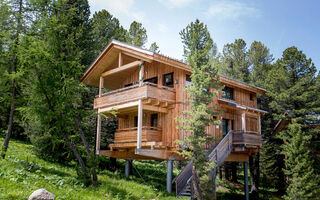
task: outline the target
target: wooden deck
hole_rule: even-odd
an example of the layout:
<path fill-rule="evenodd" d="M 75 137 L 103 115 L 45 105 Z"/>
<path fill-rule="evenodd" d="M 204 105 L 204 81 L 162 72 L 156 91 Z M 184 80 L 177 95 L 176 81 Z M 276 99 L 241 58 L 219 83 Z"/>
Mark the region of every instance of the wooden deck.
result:
<path fill-rule="evenodd" d="M 132 128 L 118 129 L 115 134 L 114 143 L 120 143 L 137 142 L 137 127 L 134 127 Z M 162 138 L 162 132 L 161 128 L 155 127 L 143 126 L 142 129 L 142 142 L 160 142 Z"/>
<path fill-rule="evenodd" d="M 94 109 L 98 109 L 112 107 L 119 105 L 137 101 L 141 99 L 145 99 L 147 104 L 149 98 L 151 104 L 151 100 L 156 101 L 159 106 L 166 106 L 175 103 L 176 95 L 175 90 L 164 86 L 160 86 L 152 83 L 145 82 L 140 88 L 138 84 L 131 86 L 115 90 L 105 93 L 100 97 L 96 97 L 94 100 Z"/>

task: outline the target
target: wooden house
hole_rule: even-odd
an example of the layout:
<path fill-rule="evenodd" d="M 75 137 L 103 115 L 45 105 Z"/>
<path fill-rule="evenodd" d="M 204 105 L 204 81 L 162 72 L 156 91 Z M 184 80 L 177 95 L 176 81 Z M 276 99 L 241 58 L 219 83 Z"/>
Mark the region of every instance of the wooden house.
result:
<path fill-rule="evenodd" d="M 94 108 L 98 113 L 96 154 L 117 158 L 128 159 L 147 159 L 156 160 L 183 159 L 174 152 L 182 148 L 175 141 L 181 140 L 189 134 L 176 128 L 177 124 L 175 118 L 180 115 L 181 111 L 188 109 L 187 95 L 185 89 L 190 83 L 191 68 L 181 61 L 137 47 L 113 40 L 103 51 L 86 71 L 81 80 L 84 84 L 99 87 L 99 92 L 94 101 Z M 232 145 L 232 150 L 228 152 L 223 161 L 232 161 L 243 162 L 247 160 L 251 154 L 258 152 L 261 146 L 260 124 L 260 116 L 266 112 L 257 108 L 257 94 L 265 94 L 266 90 L 220 75 L 221 84 L 226 87 L 219 92 L 219 97 L 212 103 L 218 103 L 218 109 L 224 110 L 223 114 L 214 117 L 222 122 L 219 126 L 210 126 L 206 128 L 211 135 L 220 139 L 224 138 L 231 130 L 236 130 L 224 142 Z M 114 143 L 109 145 L 110 149 L 100 149 L 100 142 L 101 120 L 102 115 L 118 117 L 118 128 L 114 136 Z M 222 150 L 217 151 L 217 157 Z M 220 143 L 221 148 L 225 146 Z M 116 111 L 116 115 L 111 114 Z"/>

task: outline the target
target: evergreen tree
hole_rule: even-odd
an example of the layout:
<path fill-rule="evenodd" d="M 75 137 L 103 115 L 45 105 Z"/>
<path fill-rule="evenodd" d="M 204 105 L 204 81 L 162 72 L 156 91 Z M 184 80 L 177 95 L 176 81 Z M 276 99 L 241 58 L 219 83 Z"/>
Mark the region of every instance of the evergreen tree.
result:
<path fill-rule="evenodd" d="M 288 179 L 288 186 L 286 190 L 286 195 L 283 197 L 288 200 L 316 199 L 319 195 L 319 177 L 314 173 L 313 164 L 308 147 L 310 140 L 312 136 L 308 133 L 308 129 L 306 129 L 300 124 L 293 120 L 293 122 L 288 126 L 288 130 L 283 132 L 282 136 L 285 142 L 282 146 L 283 152 L 286 158 L 285 161 L 285 167 L 284 172 Z"/>
<path fill-rule="evenodd" d="M 219 67 L 219 72 L 222 74 L 238 80 L 243 81 L 248 83 L 250 81 L 249 62 L 247 53 L 246 42 L 242 39 L 236 39 L 234 43 L 232 43 L 224 45 L 223 51 Z"/>
<path fill-rule="evenodd" d="M 135 46 L 143 47 L 147 41 L 147 34 L 146 30 L 142 25 L 142 24 L 135 21 L 133 21 L 130 26 L 129 30 L 126 35 L 126 42 Z"/>
<path fill-rule="evenodd" d="M 107 11 L 103 9 L 101 11 L 94 13 L 92 20 L 92 35 L 94 43 L 94 53 L 96 57 L 109 43 L 110 43 L 112 39 L 115 39 L 121 41 L 126 41 L 126 31 L 120 24 L 118 19 L 114 17 Z"/>
<path fill-rule="evenodd" d="M 266 77 L 272 66 L 271 64 L 273 60 L 273 56 L 274 55 L 270 54 L 270 51 L 265 45 L 258 41 L 254 41 L 251 45 L 249 50 L 248 51 L 248 60 L 250 64 L 251 72 L 251 80 L 250 82 L 254 85 L 260 87 L 264 87 Z"/>
<path fill-rule="evenodd" d="M 155 52 L 156 53 L 160 53 L 159 47 L 156 42 L 153 42 L 150 46 L 149 50 Z"/>
<path fill-rule="evenodd" d="M 193 183 L 198 199 L 211 199 L 215 198 L 215 174 L 213 178 L 209 176 L 214 167 L 207 156 L 207 152 L 205 148 L 205 144 L 210 144 L 214 139 L 206 131 L 206 127 L 210 124 L 220 124 L 211 116 L 219 114 L 216 110 L 216 105 L 209 107 L 213 100 L 218 94 L 218 90 L 220 90 L 219 81 L 216 68 L 212 64 L 212 49 L 214 48 L 214 44 L 206 25 L 202 24 L 198 19 L 194 22 L 192 22 L 180 32 L 181 39 L 184 45 L 184 55 L 188 63 L 192 70 L 191 79 L 191 85 L 187 87 L 187 92 L 190 106 L 191 106 L 190 110 L 182 112 L 185 118 L 180 118 L 180 122 L 186 124 L 181 128 L 191 133 L 189 137 L 185 139 L 182 143 L 188 142 L 191 152 L 184 151 L 183 155 L 190 159 L 193 159 L 193 164 L 194 168 L 193 173 Z"/>
<path fill-rule="evenodd" d="M 11 136 L 14 131 L 17 127 L 19 132 L 20 131 L 18 127 L 15 123 L 17 114 L 16 115 L 16 110 L 19 104 L 18 100 L 20 99 L 19 92 L 19 86 L 21 78 L 23 72 L 21 68 L 19 60 L 20 44 L 21 37 L 23 36 L 25 28 L 26 2 L 21 0 L 13 0 L 8 2 L 4 1 L 1 1 L 1 7 L 0 11 L 2 16 L 0 17 L 1 23 L 0 34 L 1 51 L 3 52 L 1 65 L 1 69 L 4 73 L 0 77 L 4 79 L 0 80 L 5 84 L 0 87 L 4 92 L 1 101 L 10 101 L 10 108 L 2 107 L 4 111 L 9 111 L 9 115 L 6 119 L 8 120 L 7 129 L 5 138 L 1 153 L 1 156 L 4 160 Z M 4 103 L 4 106 L 7 106 L 7 103 Z M 2 114 L 7 115 L 7 112 Z"/>
<path fill-rule="evenodd" d="M 78 160 L 82 172 L 86 181 L 89 181 L 90 172 L 92 172 L 93 180 L 93 184 L 95 181 L 94 172 L 87 168 L 81 152 L 85 152 L 90 160 L 90 153 L 87 142 L 81 127 L 81 119 L 91 115 L 82 106 L 86 103 L 81 101 L 81 97 L 85 92 L 85 88 L 80 84 L 79 80 L 84 70 L 84 64 L 88 63 L 86 55 L 89 38 L 88 30 L 89 24 L 89 6 L 87 1 L 60 0 L 53 2 L 49 2 L 45 5 L 49 11 L 40 16 L 38 25 L 39 33 L 39 37 L 29 37 L 25 42 L 27 47 L 23 53 L 25 69 L 28 69 L 29 77 L 24 90 L 27 100 L 28 105 L 23 109 L 32 141 L 38 154 L 47 159 L 53 159 L 61 162 L 75 158 Z M 82 142 L 85 145 L 78 145 Z"/>

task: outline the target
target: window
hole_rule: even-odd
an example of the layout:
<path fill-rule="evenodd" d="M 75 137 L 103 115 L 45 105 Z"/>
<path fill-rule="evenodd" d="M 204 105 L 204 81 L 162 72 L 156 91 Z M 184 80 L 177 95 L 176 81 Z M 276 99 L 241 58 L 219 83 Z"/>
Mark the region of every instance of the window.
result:
<path fill-rule="evenodd" d="M 189 87 L 187 86 L 191 85 L 191 75 L 190 74 L 186 74 L 186 85 L 184 86 Z"/>
<path fill-rule="evenodd" d="M 148 82 L 156 84 L 158 84 L 158 77 L 155 77 L 151 78 L 144 80 L 144 82 Z"/>
<path fill-rule="evenodd" d="M 137 127 L 138 125 L 138 116 L 135 116 L 134 119 L 134 127 Z"/>
<path fill-rule="evenodd" d="M 158 114 L 151 114 L 151 127 L 157 127 L 158 125 Z"/>
<path fill-rule="evenodd" d="M 253 93 L 250 93 L 250 100 L 253 100 Z"/>
<path fill-rule="evenodd" d="M 124 85 L 124 87 L 129 87 L 133 85 L 133 83 L 129 83 L 129 84 Z"/>
<path fill-rule="evenodd" d="M 163 86 L 166 86 L 172 88 L 174 87 L 173 73 L 174 72 L 163 75 Z"/>
<path fill-rule="evenodd" d="M 233 100 L 234 99 L 233 94 L 233 88 L 232 88 L 225 86 L 223 90 L 222 91 L 222 97 L 228 99 Z"/>

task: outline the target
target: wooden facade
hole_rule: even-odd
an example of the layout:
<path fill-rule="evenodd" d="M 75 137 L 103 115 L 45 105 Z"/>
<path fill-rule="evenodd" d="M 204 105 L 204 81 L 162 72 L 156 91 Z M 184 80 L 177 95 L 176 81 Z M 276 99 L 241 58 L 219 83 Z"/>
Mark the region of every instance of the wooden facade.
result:
<path fill-rule="evenodd" d="M 96 154 L 121 158 L 166 160 L 172 157 L 182 159 L 174 152 L 180 148 L 175 141 L 188 137 L 188 133 L 177 129 L 176 117 L 184 110 L 189 108 L 185 89 L 189 82 L 190 68 L 185 63 L 139 48 L 116 41 L 112 41 L 85 73 L 81 81 L 86 84 L 99 87 L 99 92 L 94 101 L 94 109 L 98 111 L 97 144 Z M 265 90 L 235 80 L 224 76 L 220 76 L 221 85 L 225 85 L 228 90 L 219 92 L 219 96 L 212 104 L 218 104 L 218 109 L 225 111 L 220 115 L 215 117 L 222 122 L 219 126 L 212 125 L 207 128 L 208 133 L 217 138 L 222 139 L 225 134 L 231 130 L 240 130 L 250 132 L 257 143 L 253 150 L 258 152 L 261 145 L 260 126 L 260 116 L 266 112 L 257 108 L 257 94 L 264 94 Z M 110 145 L 110 150 L 100 150 L 101 115 L 118 117 L 118 128 L 115 134 L 114 143 Z M 235 155 L 230 154 L 230 160 L 234 160 Z"/>

